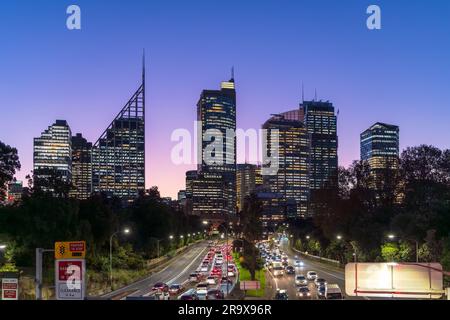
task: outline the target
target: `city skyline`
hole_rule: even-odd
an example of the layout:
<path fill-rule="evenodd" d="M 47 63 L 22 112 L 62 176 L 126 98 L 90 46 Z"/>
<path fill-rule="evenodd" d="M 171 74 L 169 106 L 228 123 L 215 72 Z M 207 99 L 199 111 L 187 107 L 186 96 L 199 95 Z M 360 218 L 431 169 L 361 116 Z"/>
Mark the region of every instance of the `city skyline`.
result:
<path fill-rule="evenodd" d="M 148 49 L 149 67 L 147 128 L 146 132 L 147 148 L 146 187 L 157 185 L 162 194 L 176 198 L 177 191 L 184 188 L 185 172 L 196 167 L 170 164 L 170 151 L 174 144 L 170 140 L 170 133 L 177 128 L 191 129 L 196 116 L 195 107 L 199 92 L 226 78 L 232 65 L 236 67 L 237 113 L 237 127 L 259 129 L 271 113 L 281 113 L 295 108 L 301 100 L 301 82 L 305 83 L 306 99 L 311 99 L 316 87 L 319 99 L 330 100 L 340 112 L 338 122 L 339 150 L 339 164 L 346 166 L 359 158 L 359 134 L 376 121 L 392 123 L 401 127 L 400 149 L 424 143 L 449 148 L 449 136 L 446 124 L 450 110 L 444 107 L 450 103 L 450 94 L 444 89 L 449 75 L 448 44 L 436 41 L 444 35 L 449 26 L 441 13 L 449 4 L 437 4 L 431 8 L 423 4 L 409 4 L 407 14 L 402 12 L 403 4 L 391 4 L 382 1 L 384 24 L 378 34 L 365 29 L 364 5 L 353 2 L 343 9 L 326 1 L 316 1 L 329 6 L 325 12 L 309 1 L 289 5 L 289 19 L 282 21 L 281 16 L 267 17 L 266 24 L 275 28 L 267 33 L 261 22 L 262 14 L 258 11 L 249 16 L 249 22 L 244 21 L 251 11 L 249 5 L 239 4 L 240 12 L 229 15 L 234 23 L 210 31 L 202 29 L 202 34 L 195 34 L 198 28 L 195 18 L 202 14 L 200 1 L 189 8 L 181 3 L 175 14 L 181 14 L 183 9 L 194 14 L 181 25 L 176 23 L 168 29 L 167 40 L 149 32 L 155 28 L 164 26 L 170 10 L 163 4 L 146 4 L 136 0 L 137 7 L 126 8 L 125 13 L 132 12 L 142 18 L 143 29 L 138 22 L 120 28 L 117 37 L 134 39 L 147 31 L 151 34 L 134 48 L 118 48 L 111 37 L 105 39 L 106 49 L 92 41 L 111 29 L 115 17 L 119 17 L 118 6 L 112 5 L 106 18 L 99 17 L 102 5 L 79 1 L 83 12 L 90 12 L 80 33 L 71 33 L 58 24 L 61 15 L 57 8 L 43 6 L 32 12 L 52 22 L 35 22 L 48 34 L 46 38 L 29 39 L 34 33 L 8 16 L 0 20 L 17 30 L 17 38 L 3 40 L 13 44 L 13 49 L 5 48 L 0 54 L 0 60 L 12 62 L 3 66 L 0 78 L 0 105 L 5 122 L 0 131 L 0 135 L 6 143 L 18 148 L 22 169 L 17 176 L 22 181 L 32 168 L 32 140 L 57 119 L 67 119 L 74 133 L 81 132 L 88 141 L 95 141 L 136 85 L 136 77 L 139 71 L 138 60 L 143 46 Z M 222 34 L 220 41 L 211 38 L 212 44 L 233 40 L 240 29 L 242 34 L 237 37 L 230 52 L 198 52 L 199 40 L 212 33 Z M 324 25 L 321 31 L 308 29 L 307 24 L 315 18 Z M 418 19 L 422 15 L 433 15 L 435 19 L 424 24 Z M 317 48 L 312 55 L 301 49 L 309 47 L 306 42 Z M 263 49 L 267 39 L 274 43 L 273 49 Z M 4 12 L 15 12 L 19 8 L 6 5 Z M 353 42 L 351 57 L 344 45 Z M 351 38 L 345 27 L 350 16 Z M 264 3 L 264 10 L 276 9 L 272 4 Z M 92 114 L 88 120 L 79 116 L 88 112 Z M 25 8 L 24 19 L 32 13 Z M 33 57 L 27 53 L 37 47 L 43 50 L 33 50 Z M 417 126 L 430 128 L 419 132 Z M 164 18 L 155 18 L 155 11 Z M 176 52 L 183 45 L 183 54 Z M 428 117 L 422 117 L 425 107 Z M 170 119 L 170 125 L 160 119 Z M 397 36 L 409 29 L 402 38 Z M 33 70 L 33 75 L 28 74 L 25 70 Z M 224 8 L 226 16 L 231 9 Z"/>

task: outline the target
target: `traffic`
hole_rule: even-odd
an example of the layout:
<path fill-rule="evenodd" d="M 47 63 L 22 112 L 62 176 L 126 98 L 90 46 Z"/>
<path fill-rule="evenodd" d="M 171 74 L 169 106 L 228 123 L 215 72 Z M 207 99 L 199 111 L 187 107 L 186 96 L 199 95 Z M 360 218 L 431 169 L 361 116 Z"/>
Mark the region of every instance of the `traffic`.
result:
<path fill-rule="evenodd" d="M 283 248 L 282 242 L 284 237 L 281 235 L 269 241 L 260 242 L 256 245 L 260 252 L 260 256 L 263 262 L 265 267 L 273 278 L 276 285 L 276 291 L 273 298 L 274 300 L 311 299 L 345 299 L 341 289 L 337 283 L 330 283 L 326 279 L 329 275 L 323 275 L 318 271 L 307 268 L 307 264 L 301 259 L 297 255 L 291 256 Z"/>
<path fill-rule="evenodd" d="M 233 258 L 231 254 L 232 248 L 229 244 L 220 243 L 217 241 L 209 241 L 207 252 L 197 269 L 189 275 L 187 279 L 182 283 L 175 283 L 169 284 L 162 282 L 155 283 L 151 289 L 147 296 L 156 300 L 219 300 L 224 299 L 233 289 L 236 283 L 238 276 L 238 270 L 233 262 Z"/>

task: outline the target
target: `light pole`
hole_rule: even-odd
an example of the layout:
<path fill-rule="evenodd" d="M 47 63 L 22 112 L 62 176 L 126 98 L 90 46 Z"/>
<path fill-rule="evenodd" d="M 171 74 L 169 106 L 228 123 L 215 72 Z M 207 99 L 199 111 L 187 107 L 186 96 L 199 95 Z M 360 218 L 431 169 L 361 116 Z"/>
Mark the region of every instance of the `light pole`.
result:
<path fill-rule="evenodd" d="M 354 241 L 348 241 L 348 242 L 351 246 L 353 250 L 354 262 L 357 263 L 357 254 L 356 245 L 352 242 Z M 340 235 L 338 235 L 336 236 L 337 240 L 342 240 L 343 237 Z"/>
<path fill-rule="evenodd" d="M 121 232 L 125 233 L 123 234 L 128 234 L 130 233 L 130 229 L 129 228 L 125 228 L 125 229 L 121 231 L 117 231 L 112 234 L 110 238 L 110 285 L 111 291 L 113 288 L 113 271 L 112 254 L 112 243 L 113 237 Z"/>
<path fill-rule="evenodd" d="M 406 240 L 410 241 L 415 242 L 415 247 L 416 259 L 416 263 L 420 262 L 419 261 L 419 242 L 417 240 L 409 238 L 403 238 Z M 389 233 L 388 238 L 392 240 L 396 238 L 396 235 L 392 234 L 390 234 Z"/>

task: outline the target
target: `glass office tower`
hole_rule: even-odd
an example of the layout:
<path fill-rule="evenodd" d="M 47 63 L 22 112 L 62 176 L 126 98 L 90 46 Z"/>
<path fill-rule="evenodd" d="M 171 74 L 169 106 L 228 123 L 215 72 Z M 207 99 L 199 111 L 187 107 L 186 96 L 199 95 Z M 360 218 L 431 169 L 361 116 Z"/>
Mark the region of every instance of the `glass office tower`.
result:
<path fill-rule="evenodd" d="M 309 136 L 308 131 L 304 124 L 300 121 L 286 118 L 286 114 L 282 114 L 271 117 L 262 127 L 267 130 L 267 151 L 268 155 L 272 155 L 276 154 L 276 144 L 278 144 L 278 169 L 274 175 L 264 175 L 265 182 L 270 188 L 271 192 L 283 195 L 285 200 L 294 200 L 297 208 L 295 214 L 286 212 L 287 217 L 303 217 L 307 215 L 309 196 L 309 176 L 308 171 L 309 155 L 310 151 L 309 146 Z M 276 133 L 274 137 L 272 132 Z"/>
<path fill-rule="evenodd" d="M 82 135 L 81 133 L 77 133 L 76 135 L 72 137 L 72 180 L 73 188 L 70 192 L 70 196 L 79 199 L 85 199 L 89 198 L 92 192 L 92 143 L 88 142 Z"/>
<path fill-rule="evenodd" d="M 385 183 L 392 175 L 392 170 L 398 169 L 399 163 L 399 127 L 397 126 L 378 122 L 360 134 L 360 152 L 361 160 L 367 161 L 370 167 L 371 173 L 373 180 L 372 182 L 375 189 L 382 190 Z"/>
<path fill-rule="evenodd" d="M 215 215 L 219 217 L 225 215 L 233 215 L 236 211 L 236 139 L 235 135 L 236 125 L 236 96 L 234 78 L 221 83 L 221 90 L 203 90 L 197 105 L 197 119 L 200 123 L 201 131 L 198 143 L 198 157 L 199 161 L 198 170 L 198 178 L 195 182 L 193 192 L 193 213 L 203 216 L 210 216 Z"/>
<path fill-rule="evenodd" d="M 133 201 L 140 193 L 145 191 L 145 73 L 143 70 L 142 80 L 142 84 L 107 128 L 93 146 L 92 155 L 93 158 L 92 165 L 93 172 L 92 177 L 92 188 L 94 193 L 103 193 L 109 196 L 116 196 L 128 202 Z"/>
<path fill-rule="evenodd" d="M 46 190 L 45 184 L 45 180 L 54 175 L 58 176 L 63 181 L 71 184 L 72 174 L 72 157 L 71 134 L 71 130 L 66 120 L 55 120 L 57 121 L 42 132 L 40 137 L 34 138 L 33 147 L 33 155 L 34 181 L 35 187 L 40 188 L 44 191 L 51 192 L 55 190 Z"/>

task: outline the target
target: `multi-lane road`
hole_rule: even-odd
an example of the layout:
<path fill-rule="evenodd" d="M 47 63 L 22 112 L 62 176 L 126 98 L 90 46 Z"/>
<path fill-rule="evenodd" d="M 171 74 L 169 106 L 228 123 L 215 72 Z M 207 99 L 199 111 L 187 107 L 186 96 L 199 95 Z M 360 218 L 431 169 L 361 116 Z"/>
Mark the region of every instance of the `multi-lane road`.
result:
<path fill-rule="evenodd" d="M 148 295 L 152 290 L 153 284 L 160 282 L 164 282 L 168 284 L 180 284 L 186 281 L 191 273 L 196 270 L 203 260 L 208 249 L 207 242 L 205 241 L 193 245 L 184 252 L 176 256 L 166 267 L 144 279 L 121 288 L 103 296 L 101 298 L 109 299 L 117 297 L 140 297 Z"/>
<path fill-rule="evenodd" d="M 307 259 L 303 258 L 298 258 L 303 262 L 303 266 L 294 268 L 297 274 L 306 276 L 307 271 L 316 271 L 319 278 L 323 278 L 330 284 L 337 284 L 341 289 L 344 294 L 345 286 L 345 276 L 343 270 Z M 285 275 L 277 277 L 273 277 L 271 272 L 267 273 L 272 277 L 271 281 L 276 286 L 274 287 L 282 290 L 287 290 L 288 295 L 290 300 L 297 299 L 296 295 L 297 287 L 295 286 L 294 275 Z M 289 247 L 287 240 L 282 240 L 280 243 L 280 248 L 288 255 L 288 264 L 294 267 L 294 258 L 297 254 Z M 308 286 L 312 293 L 311 298 L 313 299 L 317 299 L 316 289 L 314 283 L 310 282 Z"/>

